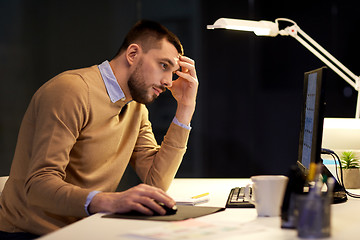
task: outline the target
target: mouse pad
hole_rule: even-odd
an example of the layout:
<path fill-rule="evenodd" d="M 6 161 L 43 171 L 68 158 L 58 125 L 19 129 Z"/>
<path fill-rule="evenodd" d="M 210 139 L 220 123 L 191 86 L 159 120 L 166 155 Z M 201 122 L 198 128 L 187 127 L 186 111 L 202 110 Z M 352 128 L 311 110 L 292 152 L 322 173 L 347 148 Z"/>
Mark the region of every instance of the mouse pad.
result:
<path fill-rule="evenodd" d="M 176 221 L 185 220 L 190 218 L 194 218 L 211 214 L 225 210 L 225 208 L 216 207 L 196 206 L 192 206 L 178 205 L 177 207 L 178 209 L 176 213 L 176 214 L 171 215 L 159 216 L 147 216 L 128 213 L 129 214 L 117 214 L 119 213 L 104 215 L 103 218 L 112 218 L 133 219 L 145 220 L 162 221 Z"/>

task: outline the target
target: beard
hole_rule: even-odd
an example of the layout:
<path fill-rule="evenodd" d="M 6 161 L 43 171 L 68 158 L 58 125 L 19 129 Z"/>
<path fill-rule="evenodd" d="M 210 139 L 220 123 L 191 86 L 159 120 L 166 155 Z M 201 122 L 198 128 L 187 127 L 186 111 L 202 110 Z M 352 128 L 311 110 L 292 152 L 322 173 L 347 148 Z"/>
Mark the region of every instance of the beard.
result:
<path fill-rule="evenodd" d="M 128 84 L 129 90 L 133 100 L 139 103 L 146 104 L 152 103 L 157 97 L 155 93 L 151 95 L 152 94 L 148 94 L 149 90 L 152 90 L 152 85 L 147 85 L 145 79 L 144 74 L 143 76 L 141 69 L 143 61 L 141 60 L 136 67 L 134 72 L 130 75 L 128 82 Z M 160 85 L 156 87 L 160 89 L 164 91 L 167 89 L 165 87 Z"/>

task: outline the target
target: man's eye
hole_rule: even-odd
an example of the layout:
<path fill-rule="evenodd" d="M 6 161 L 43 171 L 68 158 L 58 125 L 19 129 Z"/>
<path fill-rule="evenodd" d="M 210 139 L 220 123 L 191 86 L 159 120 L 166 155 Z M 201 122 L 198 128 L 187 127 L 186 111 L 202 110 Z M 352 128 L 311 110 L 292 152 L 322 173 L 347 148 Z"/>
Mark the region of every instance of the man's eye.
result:
<path fill-rule="evenodd" d="M 166 63 L 161 63 L 162 68 L 165 70 L 169 67 L 168 66 Z"/>

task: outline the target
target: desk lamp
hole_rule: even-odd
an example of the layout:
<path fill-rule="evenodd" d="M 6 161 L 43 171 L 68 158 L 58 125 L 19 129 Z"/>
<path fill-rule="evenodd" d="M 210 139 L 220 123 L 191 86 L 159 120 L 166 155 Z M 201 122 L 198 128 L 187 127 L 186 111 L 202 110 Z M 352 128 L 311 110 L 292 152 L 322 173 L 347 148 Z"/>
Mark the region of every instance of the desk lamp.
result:
<path fill-rule="evenodd" d="M 258 36 L 269 36 L 274 37 L 278 35 L 293 37 L 317 57 L 355 89 L 358 93 L 355 118 L 325 118 L 324 121 L 322 147 L 334 150 L 338 154 L 346 150 L 352 150 L 360 156 L 360 110 L 359 77 L 354 74 L 334 57 L 323 48 L 303 31 L 300 28 L 294 21 L 284 18 L 279 18 L 274 21 L 276 22 L 266 21 L 254 21 L 223 18 L 219 18 L 213 25 L 208 25 L 206 29 L 212 29 L 221 28 L 233 30 L 250 31 L 254 32 Z M 282 30 L 279 30 L 279 24 L 280 20 L 291 24 Z"/>
<path fill-rule="evenodd" d="M 330 68 L 334 71 L 357 91 L 358 93 L 355 118 L 360 120 L 360 99 L 359 88 L 360 90 L 359 81 L 359 77 L 354 74 L 334 57 L 303 31 L 300 28 L 295 22 L 289 19 L 283 18 L 277 18 L 275 22 L 267 21 L 255 21 L 243 20 L 224 18 L 220 18 L 212 25 L 208 25 L 206 29 L 211 29 L 222 28 L 226 29 L 246 31 L 250 31 L 254 32 L 258 36 L 270 36 L 274 37 L 279 34 L 283 36 L 290 36 L 294 38 L 298 41 L 305 47 L 322 61 Z M 293 24 L 279 31 L 279 21 L 287 22 Z"/>

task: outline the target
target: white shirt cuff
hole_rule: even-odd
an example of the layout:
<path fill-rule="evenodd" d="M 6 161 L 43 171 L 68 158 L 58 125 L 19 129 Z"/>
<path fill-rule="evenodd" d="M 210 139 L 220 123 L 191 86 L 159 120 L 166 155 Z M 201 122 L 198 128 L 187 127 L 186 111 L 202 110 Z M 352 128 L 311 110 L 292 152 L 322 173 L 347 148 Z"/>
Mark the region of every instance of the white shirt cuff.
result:
<path fill-rule="evenodd" d="M 89 193 L 87 197 L 86 202 L 84 208 L 85 206 L 85 211 L 89 217 L 91 215 L 88 210 L 88 208 L 93 198 L 96 194 L 100 193 L 100 191 L 93 191 Z"/>
<path fill-rule="evenodd" d="M 188 130 L 192 130 L 191 129 L 190 123 L 189 125 L 186 125 L 178 121 L 179 120 L 175 117 L 174 116 L 173 123 L 174 123 L 179 126 L 184 128 Z"/>

